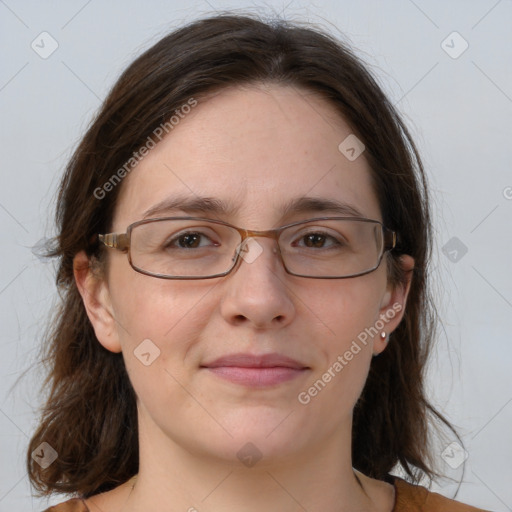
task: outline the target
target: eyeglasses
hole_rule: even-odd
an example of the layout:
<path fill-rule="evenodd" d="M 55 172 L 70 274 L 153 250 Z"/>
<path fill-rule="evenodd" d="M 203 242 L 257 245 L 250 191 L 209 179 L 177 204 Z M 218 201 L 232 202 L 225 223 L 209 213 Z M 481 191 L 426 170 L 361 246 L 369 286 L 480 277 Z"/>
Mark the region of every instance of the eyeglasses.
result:
<path fill-rule="evenodd" d="M 258 237 L 272 238 L 276 242 L 274 250 L 288 274 L 301 277 L 328 279 L 348 278 L 364 275 L 377 269 L 385 252 L 394 249 L 396 242 L 396 233 L 388 229 L 380 221 L 354 217 L 320 217 L 292 223 L 266 231 L 257 231 L 240 228 L 219 220 L 190 217 L 168 217 L 141 220 L 128 226 L 126 233 L 111 233 L 98 235 L 99 241 L 108 247 L 127 253 L 130 265 L 136 271 L 149 276 L 166 279 L 207 279 L 225 276 L 231 272 L 243 258 L 249 264 L 263 251 L 254 239 Z"/>

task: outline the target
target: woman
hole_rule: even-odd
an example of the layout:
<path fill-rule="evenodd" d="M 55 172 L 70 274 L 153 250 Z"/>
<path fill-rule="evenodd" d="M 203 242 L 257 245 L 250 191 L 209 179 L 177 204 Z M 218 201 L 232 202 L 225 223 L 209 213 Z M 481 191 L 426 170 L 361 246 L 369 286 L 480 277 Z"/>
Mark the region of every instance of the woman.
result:
<path fill-rule="evenodd" d="M 58 280 L 64 302 L 49 337 L 50 395 L 28 450 L 29 476 L 40 493 L 65 492 L 75 497 L 48 510 L 106 512 L 150 510 L 247 511 L 476 511 L 415 485 L 422 476 L 436 477 L 428 447 L 428 413 L 449 424 L 425 399 L 422 376 L 436 324 L 427 284 L 431 229 L 426 181 L 418 154 L 402 121 L 369 73 L 347 48 L 316 30 L 282 22 L 269 24 L 247 17 L 224 15 L 198 21 L 167 36 L 137 59 L 120 77 L 70 162 L 60 188 L 57 219 L 60 233 L 52 255 L 60 257 Z M 399 463 L 410 482 L 388 474 Z"/>

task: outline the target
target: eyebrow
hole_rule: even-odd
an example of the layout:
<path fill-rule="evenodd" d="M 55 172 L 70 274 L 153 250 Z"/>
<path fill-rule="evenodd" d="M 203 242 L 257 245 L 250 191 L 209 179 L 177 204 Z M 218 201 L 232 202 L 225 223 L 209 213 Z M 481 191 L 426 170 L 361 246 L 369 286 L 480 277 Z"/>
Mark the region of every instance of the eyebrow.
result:
<path fill-rule="evenodd" d="M 219 215 L 227 215 L 234 214 L 240 209 L 231 204 L 228 204 L 218 199 L 210 197 L 202 197 L 178 196 L 167 198 L 146 210 L 143 214 L 144 219 L 152 217 L 163 213 L 167 213 L 173 210 L 179 210 L 183 212 L 191 214 L 204 213 Z"/>
<path fill-rule="evenodd" d="M 144 219 L 153 217 L 165 213 L 169 213 L 173 210 L 177 210 L 188 214 L 192 214 L 233 215 L 240 211 L 240 206 L 211 197 L 189 196 L 176 196 L 167 198 L 146 210 L 143 214 Z M 366 217 L 359 209 L 351 204 L 327 198 L 303 196 L 289 201 L 280 208 L 280 212 L 283 217 L 291 214 L 308 213 L 335 213 L 343 216 L 358 217 Z"/>
<path fill-rule="evenodd" d="M 335 213 L 343 216 L 362 217 L 366 216 L 355 206 L 345 202 L 325 198 L 304 196 L 290 201 L 282 207 L 281 211 L 284 216 L 293 213 L 314 213 L 318 212 L 329 213 Z"/>

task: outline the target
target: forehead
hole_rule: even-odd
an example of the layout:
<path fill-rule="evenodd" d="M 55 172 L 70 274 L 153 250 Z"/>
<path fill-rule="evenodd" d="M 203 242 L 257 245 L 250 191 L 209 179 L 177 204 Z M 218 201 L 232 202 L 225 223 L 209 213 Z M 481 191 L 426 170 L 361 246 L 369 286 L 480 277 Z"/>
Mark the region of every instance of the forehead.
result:
<path fill-rule="evenodd" d="M 124 180 L 116 208 L 114 226 L 117 231 L 140 219 L 156 205 L 176 198 L 197 200 L 208 198 L 221 205 L 216 215 L 247 228 L 262 229 L 273 227 L 293 218 L 284 218 L 290 213 L 285 207 L 304 197 L 342 202 L 357 208 L 363 216 L 380 220 L 381 216 L 377 200 L 372 187 L 371 172 L 363 154 L 351 162 L 339 149 L 339 145 L 354 132 L 329 103 L 308 91 L 287 86 L 257 86 L 229 88 L 201 101 L 188 113 L 182 116 L 169 134 L 146 155 Z M 179 214 L 180 210 L 176 208 L 168 214 Z"/>

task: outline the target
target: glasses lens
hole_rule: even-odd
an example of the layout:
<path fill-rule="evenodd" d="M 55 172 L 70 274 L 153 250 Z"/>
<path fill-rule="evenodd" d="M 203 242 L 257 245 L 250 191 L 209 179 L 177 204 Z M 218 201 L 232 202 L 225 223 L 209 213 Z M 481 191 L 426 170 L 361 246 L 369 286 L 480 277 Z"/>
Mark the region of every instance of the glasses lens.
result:
<path fill-rule="evenodd" d="M 224 225 L 206 221 L 198 220 L 159 220 L 141 224 L 134 227 L 131 233 L 130 252 L 132 265 L 139 270 L 153 274 L 170 277 L 204 277 L 224 273 L 230 270 L 234 262 L 235 251 L 241 240 L 239 233 L 235 230 Z"/>
<path fill-rule="evenodd" d="M 376 268 L 382 255 L 383 245 L 383 235 L 382 226 L 374 221 L 350 220 L 341 220 L 321 220 L 290 227 L 282 232 L 279 242 L 283 259 L 289 272 L 302 276 L 317 277 L 345 277 L 362 273 Z"/>
<path fill-rule="evenodd" d="M 241 236 L 236 229 L 214 222 L 195 219 L 163 219 L 135 225 L 131 232 L 130 253 L 132 265 L 138 270 L 161 277 L 198 278 L 225 274 L 232 269 L 241 243 Z M 357 275 L 375 269 L 378 265 L 383 252 L 383 232 L 381 224 L 374 221 L 329 219 L 313 221 L 289 227 L 282 231 L 279 238 L 279 245 L 284 264 L 290 273 L 306 277 L 326 277 L 337 278 Z"/>

